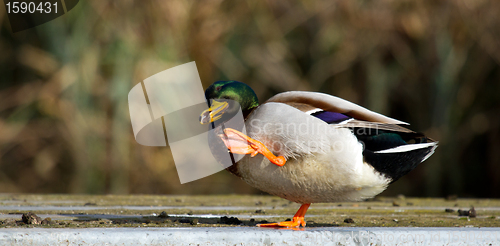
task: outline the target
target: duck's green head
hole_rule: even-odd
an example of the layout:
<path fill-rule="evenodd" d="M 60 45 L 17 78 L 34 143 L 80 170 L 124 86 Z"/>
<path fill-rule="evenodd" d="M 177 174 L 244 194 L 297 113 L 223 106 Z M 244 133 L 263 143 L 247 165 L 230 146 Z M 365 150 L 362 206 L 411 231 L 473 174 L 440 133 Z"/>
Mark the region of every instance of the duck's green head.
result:
<path fill-rule="evenodd" d="M 241 82 L 235 81 L 217 81 L 207 88 L 205 92 L 205 96 L 208 102 L 211 107 L 203 112 L 200 116 L 200 123 L 203 124 L 213 122 L 221 118 L 223 114 L 228 114 L 233 115 L 241 108 L 244 118 L 255 108 L 259 105 L 257 97 L 254 91 L 247 85 Z M 232 100 L 238 103 L 231 103 Z"/>

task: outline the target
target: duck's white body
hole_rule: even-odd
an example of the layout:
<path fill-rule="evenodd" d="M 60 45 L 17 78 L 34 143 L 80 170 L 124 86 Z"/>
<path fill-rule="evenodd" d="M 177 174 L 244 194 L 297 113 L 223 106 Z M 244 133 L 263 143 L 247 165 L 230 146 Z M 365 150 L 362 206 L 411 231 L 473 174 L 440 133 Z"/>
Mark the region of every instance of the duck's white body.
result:
<path fill-rule="evenodd" d="M 286 164 L 281 167 L 275 165 L 262 155 L 253 156 L 247 155 L 236 164 L 236 171 L 239 176 L 250 185 L 271 194 L 302 204 L 324 202 L 357 201 L 375 196 L 385 190 L 391 180 L 363 161 L 363 146 L 349 129 L 330 125 L 287 104 L 270 102 L 260 106 L 249 115 L 246 121 L 246 132 L 248 136 L 261 142 L 271 150 L 275 155 L 284 156 L 287 160 Z"/>

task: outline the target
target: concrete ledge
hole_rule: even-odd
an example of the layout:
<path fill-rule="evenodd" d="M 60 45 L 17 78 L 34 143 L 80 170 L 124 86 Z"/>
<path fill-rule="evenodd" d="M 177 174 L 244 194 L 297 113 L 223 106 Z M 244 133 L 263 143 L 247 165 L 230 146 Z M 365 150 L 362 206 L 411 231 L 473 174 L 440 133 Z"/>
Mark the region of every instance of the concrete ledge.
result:
<path fill-rule="evenodd" d="M 26 228 L 12 228 L 0 229 L 0 245 L 500 245 L 500 228 L 393 228 L 371 227 L 347 228 L 307 228 L 303 230 L 279 229 L 269 229 L 246 227 L 221 228 L 203 227 L 193 228 L 98 228 L 76 229 Z"/>

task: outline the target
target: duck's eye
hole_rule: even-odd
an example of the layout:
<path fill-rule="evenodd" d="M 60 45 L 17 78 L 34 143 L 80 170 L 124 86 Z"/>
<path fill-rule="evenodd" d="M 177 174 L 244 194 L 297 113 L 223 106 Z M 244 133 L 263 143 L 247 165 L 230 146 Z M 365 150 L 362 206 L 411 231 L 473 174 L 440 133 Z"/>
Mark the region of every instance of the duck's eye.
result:
<path fill-rule="evenodd" d="M 221 86 L 217 86 L 215 89 L 216 91 L 220 91 L 222 87 Z"/>

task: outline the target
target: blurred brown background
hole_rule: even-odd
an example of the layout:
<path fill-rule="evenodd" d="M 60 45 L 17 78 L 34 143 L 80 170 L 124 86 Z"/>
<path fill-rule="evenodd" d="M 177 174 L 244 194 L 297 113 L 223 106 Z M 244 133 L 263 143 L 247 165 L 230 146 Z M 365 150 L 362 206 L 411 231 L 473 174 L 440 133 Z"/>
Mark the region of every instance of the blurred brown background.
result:
<path fill-rule="evenodd" d="M 276 93 L 291 90 L 321 91 L 347 99 L 373 110 L 410 123 L 412 129 L 423 132 L 440 141 L 440 146 L 432 157 L 388 189 L 384 195 L 433 196 L 500 197 L 500 0 L 363 0 L 317 1 L 179 1 L 86 0 L 62 17 L 32 29 L 12 34 L 4 8 L 0 12 L 0 192 L 67 193 L 140 193 L 171 194 L 261 193 L 224 171 L 185 185 L 180 185 L 170 151 L 166 148 L 141 146 L 134 141 L 128 111 L 127 94 L 134 85 L 157 72 L 191 61 L 196 61 L 205 88 L 215 80 L 239 80 L 252 86 L 262 102 Z"/>

